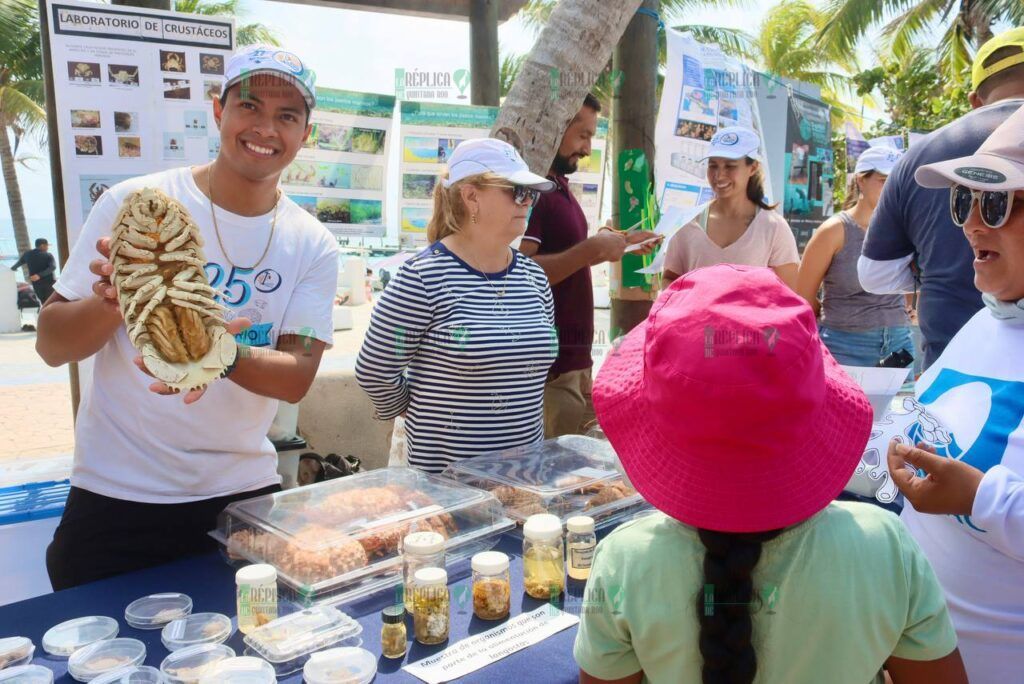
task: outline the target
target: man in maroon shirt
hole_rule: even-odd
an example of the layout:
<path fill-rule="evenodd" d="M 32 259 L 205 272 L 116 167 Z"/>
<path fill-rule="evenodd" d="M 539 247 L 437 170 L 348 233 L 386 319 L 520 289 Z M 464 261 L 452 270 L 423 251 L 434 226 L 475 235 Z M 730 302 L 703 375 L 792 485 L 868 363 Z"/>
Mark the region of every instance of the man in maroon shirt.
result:
<path fill-rule="evenodd" d="M 581 433 L 594 418 L 591 394 L 592 346 L 594 334 L 594 306 L 590 267 L 601 263 L 619 261 L 628 245 L 654 237 L 650 232 L 619 232 L 606 225 L 594 237 L 588 237 L 588 226 L 582 209 L 570 190 L 566 176 L 576 171 L 579 160 L 591 154 L 591 140 L 596 133 L 600 102 L 589 93 L 580 109 L 566 130 L 547 177 L 556 183 L 556 190 L 542 195 L 534 205 L 520 248 L 521 253 L 534 259 L 544 270 L 551 285 L 555 308 L 555 321 L 559 336 L 559 355 L 550 370 L 545 390 L 545 436 L 549 439 L 560 435 Z M 644 254 L 654 249 L 654 243 L 635 253 Z"/>

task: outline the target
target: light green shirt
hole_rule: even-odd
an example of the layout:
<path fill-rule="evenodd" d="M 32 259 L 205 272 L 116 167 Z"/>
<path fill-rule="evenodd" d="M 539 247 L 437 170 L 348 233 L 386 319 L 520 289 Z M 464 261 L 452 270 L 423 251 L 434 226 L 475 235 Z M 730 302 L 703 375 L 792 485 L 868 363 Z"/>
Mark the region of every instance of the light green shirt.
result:
<path fill-rule="evenodd" d="M 941 589 L 924 555 L 895 515 L 869 504 L 838 502 L 765 544 L 753 575 L 755 604 L 752 608 L 753 640 L 758 666 L 756 682 L 796 684 L 827 681 L 831 684 L 882 682 L 880 669 L 889 656 L 915 660 L 934 660 L 952 653 L 957 643 Z M 707 598 L 703 580 L 704 547 L 695 530 L 658 512 L 620 527 L 598 545 L 587 587 L 574 654 L 581 669 L 600 679 L 619 679 L 643 670 L 649 682 L 701 682 L 702 659 L 698 646 L 697 602 Z"/>

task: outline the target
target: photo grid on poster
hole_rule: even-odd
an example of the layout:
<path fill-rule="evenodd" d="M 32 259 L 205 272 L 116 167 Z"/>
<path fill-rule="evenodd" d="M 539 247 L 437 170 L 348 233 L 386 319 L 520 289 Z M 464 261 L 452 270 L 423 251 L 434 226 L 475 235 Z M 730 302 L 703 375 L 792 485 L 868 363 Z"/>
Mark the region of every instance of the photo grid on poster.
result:
<path fill-rule="evenodd" d="M 72 246 L 92 206 L 107 189 L 123 180 L 178 166 L 206 163 L 219 147 L 219 134 L 214 123 L 209 92 L 221 92 L 224 66 L 234 47 L 234 21 L 226 19 L 82 2 L 47 0 L 55 98 L 69 242 Z"/>
<path fill-rule="evenodd" d="M 317 88 L 317 107 L 311 116 L 312 130 L 303 148 L 281 176 L 283 190 L 301 207 L 315 217 L 337 236 L 386 237 L 385 183 L 395 100 L 394 96 L 360 93 L 324 88 Z"/>

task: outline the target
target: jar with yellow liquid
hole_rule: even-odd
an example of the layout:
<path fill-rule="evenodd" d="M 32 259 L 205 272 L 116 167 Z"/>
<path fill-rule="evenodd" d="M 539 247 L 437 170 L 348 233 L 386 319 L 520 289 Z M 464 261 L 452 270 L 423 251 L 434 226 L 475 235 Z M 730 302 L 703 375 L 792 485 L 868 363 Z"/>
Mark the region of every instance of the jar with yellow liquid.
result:
<path fill-rule="evenodd" d="M 538 599 L 555 599 L 565 588 L 565 578 L 564 546 L 561 521 L 557 516 L 549 514 L 536 514 L 528 518 L 524 526 L 523 564 L 524 570 L 524 589 L 529 596 Z"/>

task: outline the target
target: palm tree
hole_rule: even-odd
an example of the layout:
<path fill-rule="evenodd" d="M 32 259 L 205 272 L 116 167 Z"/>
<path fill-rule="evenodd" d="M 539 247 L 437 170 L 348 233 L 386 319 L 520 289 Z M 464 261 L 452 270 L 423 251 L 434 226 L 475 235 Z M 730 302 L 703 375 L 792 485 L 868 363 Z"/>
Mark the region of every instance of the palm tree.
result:
<path fill-rule="evenodd" d="M 184 13 L 199 14 L 210 16 L 235 17 L 240 18 L 244 16 L 240 0 L 175 0 L 174 5 L 175 11 Z M 236 26 L 236 44 L 240 46 L 255 44 L 262 44 L 279 45 L 279 41 L 272 29 L 261 23 L 249 23 Z"/>
<path fill-rule="evenodd" d="M 970 62 L 971 56 L 980 45 L 992 37 L 992 24 L 1003 19 L 1014 25 L 1024 24 L 1024 3 L 1019 0 L 830 0 L 825 11 L 829 17 L 819 34 L 818 41 L 832 53 L 852 53 L 858 41 L 872 28 L 885 21 L 883 35 L 892 51 L 899 58 L 905 56 L 937 27 L 944 31 L 937 47 L 943 72 L 948 78 L 958 78 Z"/>
<path fill-rule="evenodd" d="M 44 92 L 42 77 L 41 47 L 38 38 L 38 6 L 34 0 L 3 0 L 0 4 L 0 134 L 0 158 L 17 248 L 20 254 L 31 248 L 24 208 L 15 168 L 19 144 L 28 135 L 41 135 L 45 127 Z M 35 40 L 25 40 L 26 36 L 35 36 Z"/>

